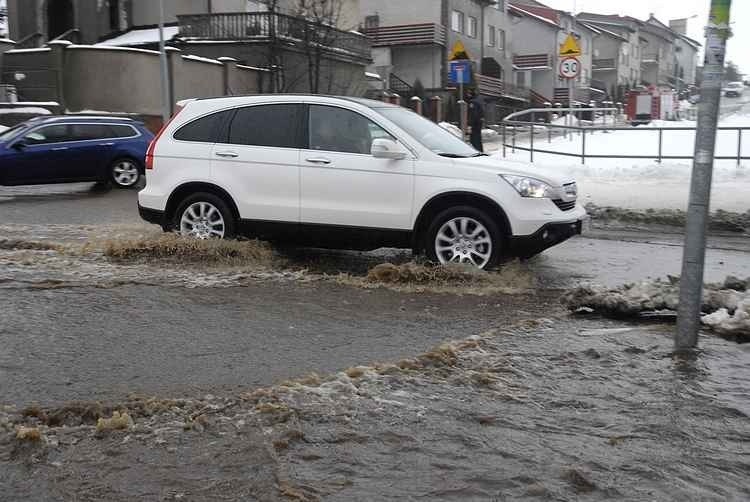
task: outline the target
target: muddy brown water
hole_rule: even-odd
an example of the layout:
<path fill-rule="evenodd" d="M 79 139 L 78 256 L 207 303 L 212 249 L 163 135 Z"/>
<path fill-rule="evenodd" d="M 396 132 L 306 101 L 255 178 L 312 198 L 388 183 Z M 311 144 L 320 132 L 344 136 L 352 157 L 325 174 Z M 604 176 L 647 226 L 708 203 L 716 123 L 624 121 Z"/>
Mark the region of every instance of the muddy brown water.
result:
<path fill-rule="evenodd" d="M 235 401 L 211 416 L 204 430 L 185 430 L 180 412 L 136 420 L 136 429 L 97 436 L 92 430 L 48 432 L 46 442 L 34 445 L 3 437 L 0 446 L 2 500 L 430 500 L 483 501 L 506 500 L 748 500 L 750 493 L 747 475 L 750 470 L 750 356 L 749 347 L 702 335 L 700 352 L 692 359 L 672 355 L 671 328 L 657 325 L 631 326 L 595 319 L 554 318 L 502 328 L 423 366 L 365 371 L 351 378 L 340 372 L 324 383 L 278 388 L 266 412 L 259 412 L 253 401 Z"/>

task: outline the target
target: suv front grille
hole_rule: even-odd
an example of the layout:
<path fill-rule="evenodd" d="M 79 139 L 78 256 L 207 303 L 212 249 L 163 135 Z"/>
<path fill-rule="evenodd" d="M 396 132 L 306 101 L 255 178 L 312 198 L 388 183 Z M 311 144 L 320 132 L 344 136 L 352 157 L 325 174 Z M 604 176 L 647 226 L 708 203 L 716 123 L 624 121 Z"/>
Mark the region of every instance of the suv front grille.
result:
<path fill-rule="evenodd" d="M 563 211 L 569 211 L 575 208 L 576 204 L 576 200 L 567 202 L 560 200 L 553 200 L 553 201 L 558 208 Z"/>

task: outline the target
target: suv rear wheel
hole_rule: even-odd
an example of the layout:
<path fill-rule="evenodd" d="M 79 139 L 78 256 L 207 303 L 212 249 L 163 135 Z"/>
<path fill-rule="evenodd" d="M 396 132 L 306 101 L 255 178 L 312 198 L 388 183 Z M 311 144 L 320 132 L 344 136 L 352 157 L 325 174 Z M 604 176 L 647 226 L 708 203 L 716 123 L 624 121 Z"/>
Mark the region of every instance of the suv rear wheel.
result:
<path fill-rule="evenodd" d="M 434 261 L 442 264 L 453 263 L 467 263 L 482 269 L 488 269 L 498 265 L 501 255 L 502 235 L 497 225 L 481 210 L 468 206 L 461 206 L 448 209 L 437 215 L 430 226 L 426 235 L 426 246 L 428 257 Z"/>
<path fill-rule="evenodd" d="M 235 222 L 234 217 L 226 202 L 216 195 L 209 193 L 196 193 L 183 200 L 175 214 L 174 221 L 174 227 L 184 236 L 200 239 L 225 238 L 232 238 L 235 234 Z"/>

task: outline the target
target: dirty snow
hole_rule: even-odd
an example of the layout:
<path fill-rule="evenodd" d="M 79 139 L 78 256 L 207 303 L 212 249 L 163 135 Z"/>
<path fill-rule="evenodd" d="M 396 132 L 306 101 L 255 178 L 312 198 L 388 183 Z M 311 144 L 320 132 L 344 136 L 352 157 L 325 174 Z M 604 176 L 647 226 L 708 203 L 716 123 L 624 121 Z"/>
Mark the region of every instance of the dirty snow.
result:
<path fill-rule="evenodd" d="M 679 305 L 679 278 L 669 277 L 667 281 L 657 280 L 629 284 L 616 288 L 608 288 L 597 286 L 587 286 L 574 289 L 566 293 L 561 300 L 564 305 L 572 311 L 588 312 L 593 311 L 619 317 L 638 317 L 645 313 L 653 313 L 676 312 Z M 701 318 L 703 324 L 719 333 L 734 336 L 743 341 L 750 341 L 750 279 L 741 279 L 734 277 L 728 277 L 722 284 L 708 284 L 704 287 L 702 311 L 705 315 Z"/>

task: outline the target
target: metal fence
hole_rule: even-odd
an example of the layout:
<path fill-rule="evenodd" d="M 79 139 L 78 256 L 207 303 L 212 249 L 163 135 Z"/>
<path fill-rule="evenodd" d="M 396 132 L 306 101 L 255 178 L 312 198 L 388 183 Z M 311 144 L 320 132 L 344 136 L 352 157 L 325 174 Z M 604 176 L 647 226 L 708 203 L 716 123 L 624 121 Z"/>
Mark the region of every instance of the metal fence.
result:
<path fill-rule="evenodd" d="M 606 125 L 607 119 L 606 112 L 614 112 L 618 109 L 600 109 L 582 110 L 592 113 L 593 120 L 590 125 L 580 125 L 581 117 L 574 117 L 573 113 L 581 113 L 581 109 L 565 109 L 561 111 L 570 111 L 572 120 L 579 124 L 562 125 L 545 122 L 512 120 L 514 116 L 519 116 L 523 113 L 513 114 L 505 118 L 501 124 L 502 150 L 504 158 L 509 148 L 513 154 L 517 150 L 529 152 L 529 159 L 533 164 L 535 153 L 580 158 L 583 165 L 587 159 L 638 159 L 655 160 L 658 164 L 665 160 L 692 160 L 694 155 L 674 155 L 664 153 L 664 134 L 670 132 L 688 131 L 695 132 L 695 127 L 636 127 L 617 125 Z M 625 131 L 634 134 L 656 134 L 658 138 L 656 151 L 637 154 L 626 153 L 608 154 L 596 154 L 587 149 L 587 139 L 596 133 L 615 132 Z M 580 139 L 580 149 L 576 152 L 553 150 L 539 146 L 539 142 L 535 138 L 537 129 L 541 126 L 546 128 L 547 143 L 551 143 L 555 131 L 566 137 L 570 134 L 571 140 L 577 135 Z M 750 130 L 750 127 L 717 127 L 719 134 L 723 131 L 731 131 L 736 133 L 736 155 L 716 155 L 714 160 L 734 160 L 740 167 L 742 160 L 750 160 L 750 156 L 743 155 L 742 149 L 744 132 Z M 518 138 L 528 136 L 528 144 L 519 144 Z M 534 114 L 549 113 L 546 109 L 525 112 Z M 605 112 L 597 117 L 596 112 Z M 602 121 L 602 126 L 596 123 Z"/>

